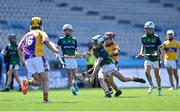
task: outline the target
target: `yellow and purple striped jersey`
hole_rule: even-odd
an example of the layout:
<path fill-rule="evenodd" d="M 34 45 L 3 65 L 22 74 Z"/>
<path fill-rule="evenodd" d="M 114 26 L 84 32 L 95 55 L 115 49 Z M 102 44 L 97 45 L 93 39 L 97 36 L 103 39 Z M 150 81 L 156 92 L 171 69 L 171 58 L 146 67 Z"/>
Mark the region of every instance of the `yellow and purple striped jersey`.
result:
<path fill-rule="evenodd" d="M 44 55 L 43 52 L 43 43 L 49 42 L 48 35 L 44 32 L 40 30 L 31 30 L 30 32 L 26 33 L 24 37 L 21 40 L 18 47 L 19 48 L 23 50 L 23 52 L 25 59 L 27 59 L 35 57 L 40 57 Z"/>
<path fill-rule="evenodd" d="M 164 53 L 164 58 L 167 60 L 177 60 L 177 49 L 180 48 L 180 42 L 178 42 L 174 40 L 170 41 L 168 40 L 163 43 L 163 47 L 164 51 L 163 49 Z"/>
<path fill-rule="evenodd" d="M 119 46 L 114 43 L 113 43 L 109 45 L 106 45 L 105 47 L 107 50 L 109 54 L 110 54 L 116 50 L 117 49 L 121 50 L 119 49 L 121 48 L 117 47 Z M 114 54 L 116 55 L 111 56 L 112 60 L 116 62 L 118 61 L 118 54 Z"/>

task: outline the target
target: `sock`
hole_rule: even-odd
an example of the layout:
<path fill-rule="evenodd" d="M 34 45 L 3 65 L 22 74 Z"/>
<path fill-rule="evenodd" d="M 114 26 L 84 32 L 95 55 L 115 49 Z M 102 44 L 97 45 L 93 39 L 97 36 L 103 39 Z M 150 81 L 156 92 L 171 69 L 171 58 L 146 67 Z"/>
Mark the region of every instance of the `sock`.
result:
<path fill-rule="evenodd" d="M 152 86 L 153 86 L 153 83 L 151 82 L 148 83 Z"/>
<path fill-rule="evenodd" d="M 161 87 L 158 87 L 158 90 L 161 90 Z"/>
<path fill-rule="evenodd" d="M 111 81 L 107 79 L 105 81 L 107 85 L 108 88 L 111 88 Z"/>
<path fill-rule="evenodd" d="M 8 83 L 6 87 L 7 88 L 8 88 L 9 90 L 10 86 Z"/>
<path fill-rule="evenodd" d="M 48 101 L 48 93 L 43 93 L 43 99 L 44 101 Z"/>

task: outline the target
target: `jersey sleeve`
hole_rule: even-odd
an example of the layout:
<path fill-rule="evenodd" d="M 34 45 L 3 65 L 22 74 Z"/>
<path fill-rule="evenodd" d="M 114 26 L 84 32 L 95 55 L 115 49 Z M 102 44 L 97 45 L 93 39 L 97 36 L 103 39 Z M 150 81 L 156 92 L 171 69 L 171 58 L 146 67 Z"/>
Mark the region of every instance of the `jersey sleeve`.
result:
<path fill-rule="evenodd" d="M 61 40 L 63 39 L 61 38 L 59 38 L 57 44 L 59 46 L 63 45 L 62 44 Z"/>
<path fill-rule="evenodd" d="M 5 52 L 8 52 L 8 44 L 4 49 Z"/>
<path fill-rule="evenodd" d="M 144 44 L 144 40 L 142 36 L 141 39 L 141 43 Z"/>
<path fill-rule="evenodd" d="M 157 44 L 158 46 L 161 45 L 161 41 L 159 37 L 157 37 Z"/>
<path fill-rule="evenodd" d="M 47 33 L 43 32 L 41 32 L 41 35 L 42 43 L 46 43 L 50 41 L 49 40 Z"/>
<path fill-rule="evenodd" d="M 120 52 L 120 48 L 116 43 L 115 45 L 115 49 L 118 49 Z"/>
<path fill-rule="evenodd" d="M 18 49 L 23 49 L 23 48 L 25 44 L 26 34 L 21 40 L 18 45 Z"/>
<path fill-rule="evenodd" d="M 77 44 L 77 40 L 75 38 L 75 48 L 76 50 L 78 45 Z"/>
<path fill-rule="evenodd" d="M 177 49 L 178 47 L 180 50 L 180 42 L 176 42 Z"/>

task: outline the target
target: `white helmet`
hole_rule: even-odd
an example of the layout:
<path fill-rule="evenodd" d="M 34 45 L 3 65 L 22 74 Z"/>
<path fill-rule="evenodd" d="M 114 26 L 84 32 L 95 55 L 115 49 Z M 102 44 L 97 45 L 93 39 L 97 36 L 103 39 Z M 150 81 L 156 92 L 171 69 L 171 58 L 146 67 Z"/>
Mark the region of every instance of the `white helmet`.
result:
<path fill-rule="evenodd" d="M 175 34 L 173 30 L 167 30 L 166 35 L 171 34 L 172 34 L 174 38 Z"/>
<path fill-rule="evenodd" d="M 144 26 L 144 28 L 153 28 L 154 30 L 155 26 L 154 22 L 150 21 L 147 21 Z"/>
<path fill-rule="evenodd" d="M 104 41 L 103 37 L 101 36 L 103 35 L 95 35 L 92 39 L 92 43 L 97 43 L 98 45 L 102 45 Z"/>
<path fill-rule="evenodd" d="M 63 26 L 63 30 L 67 29 L 72 30 L 73 30 L 72 25 L 70 24 L 66 24 Z"/>

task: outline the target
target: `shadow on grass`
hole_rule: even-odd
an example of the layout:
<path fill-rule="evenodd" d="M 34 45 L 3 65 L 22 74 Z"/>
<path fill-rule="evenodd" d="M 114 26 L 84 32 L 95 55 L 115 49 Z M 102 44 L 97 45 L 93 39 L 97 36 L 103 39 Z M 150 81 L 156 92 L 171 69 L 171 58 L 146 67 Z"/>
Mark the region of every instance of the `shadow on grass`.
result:
<path fill-rule="evenodd" d="M 71 101 L 54 101 L 51 103 L 57 103 L 68 104 L 79 103 L 81 102 Z"/>
<path fill-rule="evenodd" d="M 116 97 L 119 98 L 142 98 L 139 96 L 118 96 L 120 97 Z"/>
<path fill-rule="evenodd" d="M 24 100 L 18 100 L 20 99 L 16 100 L 4 99 L 6 100 L 0 100 L 0 102 L 7 102 L 12 101 L 10 102 L 22 101 L 26 101 Z"/>

